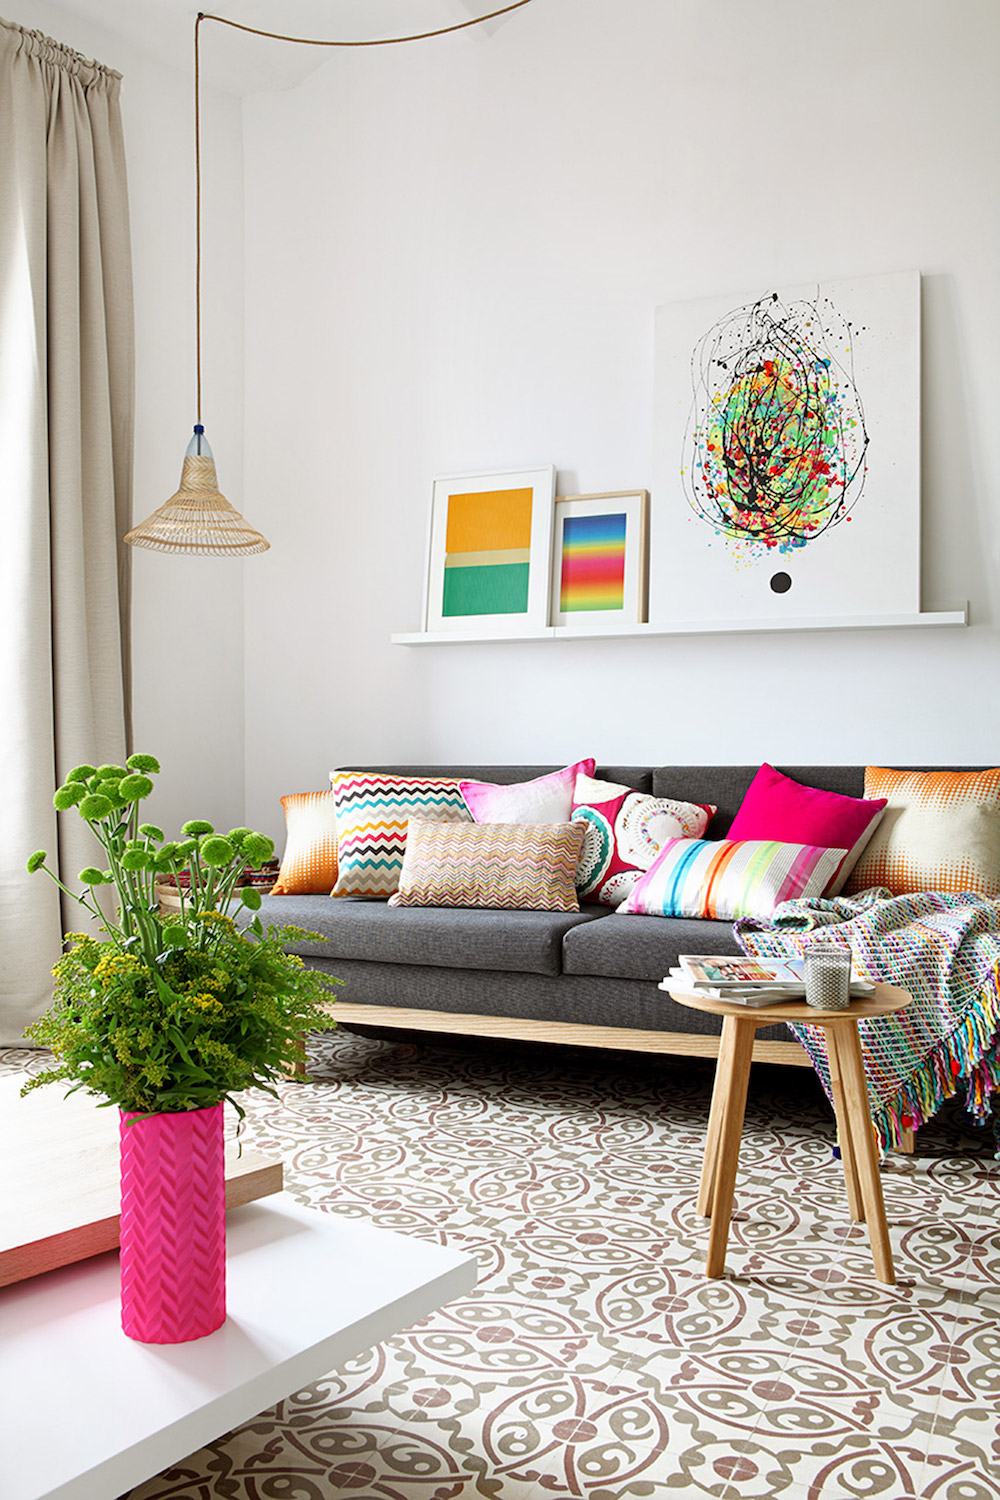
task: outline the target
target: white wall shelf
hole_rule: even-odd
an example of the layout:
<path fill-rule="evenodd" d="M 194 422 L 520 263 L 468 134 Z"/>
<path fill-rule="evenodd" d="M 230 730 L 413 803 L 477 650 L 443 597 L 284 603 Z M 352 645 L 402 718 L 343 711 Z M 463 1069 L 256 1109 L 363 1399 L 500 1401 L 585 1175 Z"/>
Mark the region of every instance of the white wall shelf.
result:
<path fill-rule="evenodd" d="M 584 640 L 630 638 L 656 638 L 687 635 L 740 634 L 760 632 L 838 630 L 958 626 L 968 626 L 968 604 L 951 610 L 898 614 L 880 614 L 839 617 L 811 617 L 765 620 L 740 620 L 681 622 L 596 628 L 552 626 L 517 635 L 478 634 L 470 631 L 449 633 L 404 632 L 391 634 L 390 640 L 393 644 L 410 646 L 439 645 L 501 641 L 512 642 L 551 640 Z"/>

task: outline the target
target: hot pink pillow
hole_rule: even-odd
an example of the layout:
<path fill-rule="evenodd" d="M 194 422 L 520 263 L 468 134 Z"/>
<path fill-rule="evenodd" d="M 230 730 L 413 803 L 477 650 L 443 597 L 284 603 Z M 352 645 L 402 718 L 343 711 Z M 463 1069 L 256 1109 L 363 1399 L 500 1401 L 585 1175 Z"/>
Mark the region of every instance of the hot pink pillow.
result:
<path fill-rule="evenodd" d="M 725 837 L 730 840 L 772 840 L 848 850 L 823 893 L 826 897 L 838 894 L 881 819 L 888 800 L 884 798 L 865 800 L 806 786 L 764 763 L 757 772 Z"/>
<path fill-rule="evenodd" d="M 463 780 L 459 783 L 462 796 L 476 823 L 544 825 L 569 822 L 577 773 L 593 776 L 595 760 L 587 759 L 527 782 L 505 785 Z"/>

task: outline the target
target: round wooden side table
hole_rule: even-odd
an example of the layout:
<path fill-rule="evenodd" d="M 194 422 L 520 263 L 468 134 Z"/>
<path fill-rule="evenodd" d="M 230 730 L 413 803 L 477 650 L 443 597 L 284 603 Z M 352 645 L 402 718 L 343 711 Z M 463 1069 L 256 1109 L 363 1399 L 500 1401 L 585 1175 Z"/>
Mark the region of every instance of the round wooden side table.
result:
<path fill-rule="evenodd" d="M 710 1113 L 697 1213 L 711 1218 L 706 1274 L 710 1279 L 723 1276 L 755 1032 L 778 1021 L 808 1024 L 824 1029 L 849 1209 L 852 1221 L 866 1222 L 877 1281 L 894 1285 L 895 1279 L 858 1030 L 859 1019 L 894 1014 L 912 1003 L 909 992 L 880 982 L 871 996 L 853 1000 L 842 1010 L 820 1010 L 797 1000 L 754 1009 L 705 996 L 671 985 L 661 985 L 679 1005 L 724 1017 Z"/>

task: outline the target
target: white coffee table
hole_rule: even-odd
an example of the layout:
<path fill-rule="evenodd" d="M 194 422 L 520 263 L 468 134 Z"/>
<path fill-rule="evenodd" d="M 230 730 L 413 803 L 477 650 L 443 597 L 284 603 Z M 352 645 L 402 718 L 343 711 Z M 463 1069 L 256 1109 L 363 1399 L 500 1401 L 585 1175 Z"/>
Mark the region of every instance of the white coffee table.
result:
<path fill-rule="evenodd" d="M 126 1338 L 119 1325 L 119 1256 L 113 1251 L 0 1289 L 0 1497 L 5 1500 L 110 1500 L 273 1404 L 475 1287 L 475 1257 L 300 1206 L 285 1192 L 232 1210 L 227 1217 L 227 1322 L 209 1337 L 181 1345 L 145 1345 Z"/>

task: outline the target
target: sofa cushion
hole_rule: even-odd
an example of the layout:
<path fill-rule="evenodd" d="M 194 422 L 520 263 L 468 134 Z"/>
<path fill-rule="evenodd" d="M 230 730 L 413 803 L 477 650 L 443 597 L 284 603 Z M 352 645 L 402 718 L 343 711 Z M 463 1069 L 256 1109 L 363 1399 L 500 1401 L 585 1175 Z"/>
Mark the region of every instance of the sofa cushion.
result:
<path fill-rule="evenodd" d="M 390 895 L 397 888 L 406 842 L 407 827 L 410 815 L 441 822 L 472 822 L 458 783 L 454 778 L 372 774 L 353 770 L 331 772 L 336 815 L 338 874 L 333 896 L 355 895 L 377 898 Z"/>
<path fill-rule="evenodd" d="M 330 894 L 337 879 L 337 853 L 335 807 L 332 789 L 291 794 L 281 797 L 286 823 L 286 842 L 274 891 L 278 894 Z"/>
<path fill-rule="evenodd" d="M 586 924 L 601 913 L 600 907 L 574 913 L 464 908 L 388 908 L 386 902 L 346 897 L 334 901 L 329 896 L 263 896 L 259 914 L 265 925 L 293 925 L 323 934 L 325 943 L 292 942 L 289 951 L 329 960 L 335 973 L 338 959 L 405 965 L 427 965 L 450 968 L 550 975 L 561 973 L 562 938 L 573 925 Z M 245 913 L 239 920 L 252 920 L 253 913 Z"/>
<path fill-rule="evenodd" d="M 463 797 L 476 823 L 513 824 L 551 824 L 568 822 L 578 772 L 593 775 L 595 761 L 591 757 L 567 766 L 555 772 L 523 782 L 506 784 L 464 779 L 459 782 Z"/>
<path fill-rule="evenodd" d="M 642 872 L 648 869 L 668 838 L 701 838 L 715 810 L 715 805 L 700 806 L 671 799 L 658 798 L 630 789 L 626 784 L 594 779 L 589 773 L 583 772 L 576 777 L 571 817 L 585 825 L 586 837 L 577 872 L 577 887 L 581 897 L 613 908 L 626 899 Z"/>
<path fill-rule="evenodd" d="M 844 857 L 846 850 L 768 841 L 718 841 L 678 839 L 668 841 L 648 871 L 644 873 L 624 903 L 618 909 L 618 915 L 681 916 L 733 921 L 745 917 L 767 918 L 784 901 L 820 895 Z"/>
<path fill-rule="evenodd" d="M 574 879 L 585 830 L 577 823 L 447 825 L 410 817 L 398 890 L 389 898 L 390 907 L 486 908 L 565 912 L 579 911 Z"/>
<path fill-rule="evenodd" d="M 885 816 L 847 881 L 846 892 L 854 893 L 877 885 L 899 895 L 930 889 L 955 893 L 969 892 L 991 899 L 1000 896 L 1000 767 L 963 773 L 942 770 L 914 772 L 871 766 L 866 769 L 866 795 L 889 798 Z"/>
<path fill-rule="evenodd" d="M 695 954 L 714 953 L 737 955 L 742 951 L 733 936 L 731 924 L 718 921 L 678 918 L 667 921 L 657 917 L 633 916 L 624 922 L 608 911 L 604 920 L 588 922 L 567 930 L 563 940 L 563 970 L 565 974 L 598 976 L 626 980 L 647 980 L 659 983 L 677 963 L 679 953 Z M 582 912 L 596 909 L 583 907 Z"/>
<path fill-rule="evenodd" d="M 770 840 L 830 847 L 845 847 L 848 852 L 822 894 L 833 897 L 840 892 L 882 817 L 886 804 L 884 796 L 868 801 L 805 785 L 783 774 L 765 762 L 758 771 L 726 836 L 732 840 Z"/>

